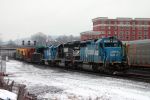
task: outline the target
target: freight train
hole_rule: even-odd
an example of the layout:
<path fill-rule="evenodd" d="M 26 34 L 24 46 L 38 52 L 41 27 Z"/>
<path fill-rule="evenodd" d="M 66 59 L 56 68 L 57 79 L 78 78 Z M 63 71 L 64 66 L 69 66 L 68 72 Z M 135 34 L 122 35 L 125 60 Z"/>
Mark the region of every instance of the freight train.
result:
<path fill-rule="evenodd" d="M 96 39 L 98 40 L 79 41 L 69 42 L 64 44 L 47 46 L 40 46 L 33 48 L 18 48 L 16 51 L 16 59 L 24 60 L 29 62 L 41 64 L 48 64 L 48 65 L 56 67 L 57 66 L 64 66 L 68 68 L 79 69 L 90 69 L 96 72 L 102 72 L 111 73 L 111 74 L 117 71 L 125 71 L 128 69 L 127 62 L 127 55 L 126 48 L 121 41 L 114 37 L 105 37 L 107 38 Z"/>

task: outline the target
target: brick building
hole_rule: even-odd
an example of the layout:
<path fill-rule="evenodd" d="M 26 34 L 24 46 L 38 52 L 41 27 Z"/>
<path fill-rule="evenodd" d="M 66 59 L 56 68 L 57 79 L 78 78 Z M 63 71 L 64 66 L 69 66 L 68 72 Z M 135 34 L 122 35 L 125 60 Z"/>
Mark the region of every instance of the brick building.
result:
<path fill-rule="evenodd" d="M 94 39 L 104 37 L 114 36 L 121 40 L 126 41 L 137 40 L 146 39 L 150 39 L 150 18 L 134 18 L 136 19 L 128 18 L 123 18 L 109 19 L 106 17 L 100 17 L 96 18 L 92 20 L 93 22 L 93 31 L 89 31 L 83 32 L 81 34 L 81 40 Z"/>

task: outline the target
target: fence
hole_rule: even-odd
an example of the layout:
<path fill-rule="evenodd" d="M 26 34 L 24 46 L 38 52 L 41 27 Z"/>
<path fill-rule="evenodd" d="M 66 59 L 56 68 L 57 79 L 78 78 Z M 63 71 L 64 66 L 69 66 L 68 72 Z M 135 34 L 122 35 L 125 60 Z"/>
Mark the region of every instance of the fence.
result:
<path fill-rule="evenodd" d="M 17 100 L 37 100 L 37 97 L 33 94 L 29 94 L 29 93 L 26 89 L 26 85 L 22 84 L 18 84 L 13 81 L 8 79 L 4 79 L 5 76 L 7 76 L 6 71 L 6 59 L 4 56 L 3 59 L 0 55 L 0 88 L 10 91 L 17 94 Z"/>
<path fill-rule="evenodd" d="M 1 49 L 0 47 L 0 55 L 4 57 L 8 56 L 9 58 L 13 58 L 15 54 L 16 50 L 10 49 Z"/>
<path fill-rule="evenodd" d="M 0 72 L 1 74 L 6 73 L 6 60 L 4 60 L 0 55 Z"/>

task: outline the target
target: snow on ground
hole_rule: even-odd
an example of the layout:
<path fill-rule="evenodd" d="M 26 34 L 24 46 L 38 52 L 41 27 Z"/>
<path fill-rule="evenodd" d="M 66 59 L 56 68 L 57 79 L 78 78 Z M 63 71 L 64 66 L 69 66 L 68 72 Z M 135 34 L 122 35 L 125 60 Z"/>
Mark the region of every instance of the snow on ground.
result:
<path fill-rule="evenodd" d="M 0 100 L 2 99 L 5 100 L 17 100 L 17 95 L 16 94 L 6 90 L 2 89 L 0 89 Z"/>
<path fill-rule="evenodd" d="M 28 89 L 33 93 L 39 96 L 37 97 L 41 99 L 47 98 L 56 100 L 150 100 L 150 84 L 148 83 L 134 81 L 109 77 L 103 76 L 99 76 L 77 72 L 69 71 L 63 69 L 55 68 L 46 68 L 43 66 L 32 65 L 25 63 L 13 60 L 10 60 L 7 64 L 7 72 L 13 74 L 13 77 L 9 77 L 10 79 L 14 79 L 17 83 L 18 82 L 26 84 Z"/>

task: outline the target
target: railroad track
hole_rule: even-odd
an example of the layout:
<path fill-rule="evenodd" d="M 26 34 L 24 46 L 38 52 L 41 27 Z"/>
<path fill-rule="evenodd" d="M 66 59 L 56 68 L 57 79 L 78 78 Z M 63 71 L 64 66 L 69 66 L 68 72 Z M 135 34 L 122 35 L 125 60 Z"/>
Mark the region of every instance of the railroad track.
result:
<path fill-rule="evenodd" d="M 48 65 L 43 65 L 41 64 L 39 65 L 31 63 L 29 63 L 27 64 L 36 65 L 36 67 L 43 68 L 45 67 L 49 69 L 49 68 L 56 69 L 61 69 L 65 70 L 78 72 L 82 73 L 95 75 L 99 76 L 110 77 L 122 79 L 132 80 L 137 81 L 147 82 L 150 83 L 150 72 L 148 72 L 150 71 L 146 72 L 140 70 L 136 71 L 138 70 L 130 70 L 125 73 L 120 73 L 112 75 L 113 74 L 109 74 L 98 72 L 94 72 L 89 70 L 79 69 L 81 70 L 77 69 L 79 70 L 75 69 L 70 69 L 69 67 L 69 69 L 66 67 L 57 67 L 59 66 L 55 67 L 51 67 Z M 21 61 L 22 62 L 26 63 L 27 62 Z"/>
<path fill-rule="evenodd" d="M 149 82 L 150 82 L 150 70 L 141 70 L 131 69 L 133 70 L 129 70 L 126 74 L 126 77 L 134 78 L 142 80 Z"/>

